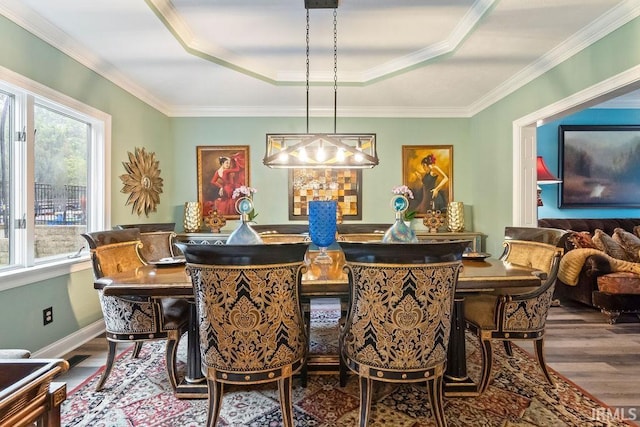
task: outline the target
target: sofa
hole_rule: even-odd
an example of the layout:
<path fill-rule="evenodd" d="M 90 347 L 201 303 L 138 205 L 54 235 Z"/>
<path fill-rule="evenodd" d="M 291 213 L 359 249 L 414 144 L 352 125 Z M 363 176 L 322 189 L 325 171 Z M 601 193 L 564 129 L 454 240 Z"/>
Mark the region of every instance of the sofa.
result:
<path fill-rule="evenodd" d="M 564 246 L 565 254 L 561 261 L 555 295 L 560 301 L 573 300 L 600 309 L 607 317 L 608 321 L 613 324 L 619 321 L 622 317 L 629 318 L 629 313 L 640 318 L 640 218 L 618 218 L 596 219 L 570 218 L 546 218 L 538 220 L 538 227 L 562 229 L 571 232 L 558 244 Z"/>

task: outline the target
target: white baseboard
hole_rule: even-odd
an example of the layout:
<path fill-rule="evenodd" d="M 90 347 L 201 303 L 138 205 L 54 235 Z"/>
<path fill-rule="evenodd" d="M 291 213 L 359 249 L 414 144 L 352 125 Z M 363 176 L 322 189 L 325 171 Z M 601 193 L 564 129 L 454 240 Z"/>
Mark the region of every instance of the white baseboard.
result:
<path fill-rule="evenodd" d="M 94 338 L 100 334 L 105 332 L 105 325 L 103 319 L 101 319 L 93 323 L 35 352 L 30 356 L 33 358 L 60 358 L 72 350 L 80 346 Z"/>

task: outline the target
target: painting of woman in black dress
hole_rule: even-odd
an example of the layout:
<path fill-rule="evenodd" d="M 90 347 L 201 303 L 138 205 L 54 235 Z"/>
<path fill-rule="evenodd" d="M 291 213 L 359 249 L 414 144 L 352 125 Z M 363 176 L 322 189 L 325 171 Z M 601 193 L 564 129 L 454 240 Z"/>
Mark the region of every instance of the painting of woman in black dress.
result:
<path fill-rule="evenodd" d="M 413 191 L 414 199 L 410 200 L 409 210 L 415 211 L 417 217 L 424 216 L 428 210 L 435 210 L 446 211 L 448 202 L 452 200 L 452 146 L 403 146 L 403 183 Z"/>

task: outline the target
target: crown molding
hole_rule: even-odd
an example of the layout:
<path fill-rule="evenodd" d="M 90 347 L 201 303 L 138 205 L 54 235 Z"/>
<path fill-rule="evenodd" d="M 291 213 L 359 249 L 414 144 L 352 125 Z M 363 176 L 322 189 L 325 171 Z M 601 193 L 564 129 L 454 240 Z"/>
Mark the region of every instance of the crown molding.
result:
<path fill-rule="evenodd" d="M 306 74 L 302 72 L 280 72 L 268 70 L 239 56 L 217 45 L 198 38 L 191 30 L 174 6 L 171 0 L 146 0 L 147 5 L 188 53 L 230 69 L 275 85 L 296 85 L 307 80 Z M 475 28 L 482 18 L 493 6 L 497 0 L 476 0 L 450 34 L 440 42 L 402 57 L 396 58 L 388 62 L 361 72 L 341 73 L 340 85 L 356 86 L 365 85 L 380 81 L 424 64 L 441 56 L 455 51 Z M 333 81 L 333 76 L 325 73 L 314 73 L 309 76 L 310 83 L 319 84 Z"/>
<path fill-rule="evenodd" d="M 258 106 L 246 107 L 242 106 L 220 107 L 201 107 L 179 106 L 173 108 L 166 113 L 169 117 L 306 117 L 306 109 L 299 107 L 287 106 L 283 107 L 265 106 Z M 382 107 L 347 107 L 338 107 L 336 114 L 338 119 L 343 118 L 466 118 L 470 117 L 468 109 L 448 108 L 419 108 L 386 106 Z M 309 113 L 310 117 L 333 117 L 335 110 L 328 108 L 310 108 Z"/>
<path fill-rule="evenodd" d="M 169 106 L 161 101 L 155 96 L 138 85 L 116 70 L 117 68 L 93 54 L 91 50 L 79 43 L 68 34 L 55 26 L 18 0 L 1 0 L 0 5 L 0 13 L 19 26 L 78 62 L 147 104 L 165 114 L 169 110 Z"/>
<path fill-rule="evenodd" d="M 208 107 L 179 106 L 167 104 L 120 73 L 110 64 L 106 63 L 68 35 L 31 10 L 19 0 L 3 0 L 0 4 L 0 13 L 26 30 L 152 107 L 169 117 L 293 117 L 304 116 L 297 107 L 250 106 Z M 532 64 L 477 101 L 464 108 L 409 108 L 401 106 L 393 106 L 372 108 L 368 107 L 347 107 L 339 109 L 339 116 L 348 117 L 430 118 L 471 117 L 520 88 L 621 26 L 640 15 L 640 6 L 637 1 L 627 0 L 611 10 L 592 26 L 578 33 Z M 495 0 L 478 0 L 467 16 L 459 23 L 460 28 L 465 23 L 467 31 L 473 30 L 469 26 L 489 10 Z M 312 115 L 321 117 L 330 116 L 333 111 L 311 110 Z M 462 40 L 463 29 L 457 29 L 450 38 Z M 385 72 L 393 74 L 392 67 Z M 146 0 L 157 3 L 163 0 Z M 400 69 L 401 65 L 396 65 L 396 69 Z"/>
<path fill-rule="evenodd" d="M 487 108 L 563 62 L 584 49 L 640 15 L 640 4 L 633 0 L 627 0 L 609 11 L 594 24 L 586 28 L 553 49 L 548 53 L 512 77 L 480 99 L 469 106 L 469 110 L 472 116 Z"/>

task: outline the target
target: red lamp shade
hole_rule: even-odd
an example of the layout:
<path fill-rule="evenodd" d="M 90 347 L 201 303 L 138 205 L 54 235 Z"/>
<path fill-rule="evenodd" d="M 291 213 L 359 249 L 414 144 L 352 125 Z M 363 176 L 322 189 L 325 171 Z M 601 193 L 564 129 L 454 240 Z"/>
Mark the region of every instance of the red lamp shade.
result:
<path fill-rule="evenodd" d="M 537 173 L 537 184 L 553 184 L 559 183 L 563 182 L 551 173 L 546 165 L 542 156 L 537 156 L 537 163 L 536 167 Z"/>

